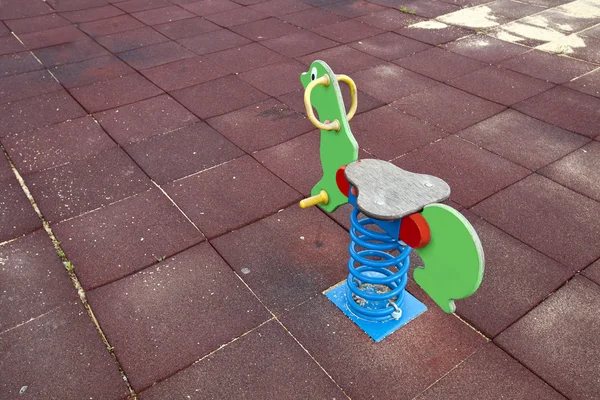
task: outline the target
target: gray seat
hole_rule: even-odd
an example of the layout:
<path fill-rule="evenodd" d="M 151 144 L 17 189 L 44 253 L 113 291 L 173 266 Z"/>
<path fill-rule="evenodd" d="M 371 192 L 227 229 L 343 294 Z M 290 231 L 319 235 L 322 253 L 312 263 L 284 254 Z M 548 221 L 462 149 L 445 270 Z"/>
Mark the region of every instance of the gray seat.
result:
<path fill-rule="evenodd" d="M 362 213 L 370 217 L 382 220 L 395 220 L 422 210 L 427 205 L 445 200 L 450 196 L 450 187 L 446 182 L 439 178 L 429 175 L 408 172 L 388 162 L 374 159 L 364 159 L 350 164 L 346 167 L 345 172 L 346 179 L 358 190 L 357 207 Z"/>

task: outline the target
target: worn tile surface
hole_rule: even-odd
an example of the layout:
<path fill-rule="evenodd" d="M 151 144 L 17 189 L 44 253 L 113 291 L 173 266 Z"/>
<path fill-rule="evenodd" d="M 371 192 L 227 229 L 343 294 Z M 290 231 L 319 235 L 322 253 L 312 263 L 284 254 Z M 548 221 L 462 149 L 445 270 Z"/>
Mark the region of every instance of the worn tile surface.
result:
<path fill-rule="evenodd" d="M 245 156 L 217 167 L 167 185 L 163 188 L 193 222 L 197 224 L 201 231 L 211 238 L 242 226 L 273 213 L 301 199 L 299 193 L 292 189 L 269 171 L 248 156 Z M 216 181 L 222 182 L 222 185 L 211 185 Z"/>
<path fill-rule="evenodd" d="M 125 147 L 128 153 L 142 169 L 147 174 L 158 184 L 163 184 L 195 173 L 233 159 L 244 154 L 240 149 L 202 121 L 189 126 L 163 134 L 157 135 L 145 140 L 133 144 Z"/>
<path fill-rule="evenodd" d="M 206 242 L 165 260 L 161 263 L 126 278 L 90 292 L 88 298 L 103 329 L 115 347 L 116 353 L 134 388 L 139 391 L 191 364 L 219 347 L 269 319 L 271 315 L 232 272 L 227 265 Z"/>
<path fill-rule="evenodd" d="M 317 209 L 303 210 L 295 204 L 290 207 L 258 222 L 213 240 L 212 244 L 228 263 L 242 278 L 271 311 L 278 313 L 288 310 L 313 297 L 347 277 L 347 268 L 349 236 L 347 232 Z"/>
<path fill-rule="evenodd" d="M 54 231 L 66 254 L 74 265 L 75 271 L 84 288 L 88 290 L 113 281 L 157 262 L 202 241 L 204 237 L 185 218 L 160 190 L 156 188 L 98 210 L 53 226 Z"/>
<path fill-rule="evenodd" d="M 589 139 L 520 113 L 514 110 L 509 109 L 470 127 L 460 132 L 459 136 L 484 148 L 502 156 L 514 162 L 532 170 L 540 168 L 566 155 L 587 143 Z M 515 145 L 518 141 L 519 147 Z"/>
<path fill-rule="evenodd" d="M 311 396 L 322 398 L 343 398 L 343 394 L 318 366 L 277 322 L 271 321 L 184 371 L 142 393 L 143 400 L 161 399 L 168 397 L 170 393 L 178 392 L 190 399 L 215 398 L 241 398 L 249 395 L 261 398 L 296 399 L 304 399 L 309 392 Z M 264 385 L 265 381 L 279 383 L 276 385 Z"/>
<path fill-rule="evenodd" d="M 55 222 L 87 212 L 121 199 L 149 189 L 151 184 L 148 178 L 144 174 L 126 154 L 122 149 L 114 148 L 93 156 L 54 168 L 29 174 L 25 179 L 29 188 L 44 216 L 48 221 Z"/>
<path fill-rule="evenodd" d="M 600 210 L 600 203 L 581 195 L 537 174 L 532 175 L 509 188 L 491 197 L 474 207 L 474 211 L 496 226 L 547 255 L 559 261 L 573 270 L 582 269 L 600 256 L 600 221 L 594 217 Z"/>
<path fill-rule="evenodd" d="M 2 305 L 0 313 L 0 333 L 46 313 L 70 300 L 77 299 L 76 290 L 73 286 L 66 270 L 58 256 L 51 241 L 44 230 L 39 230 L 14 241 L 0 245 L 0 277 L 0 301 Z"/>
<path fill-rule="evenodd" d="M 510 354 L 543 379 L 552 382 L 553 386 L 570 398 L 593 398 L 598 392 L 600 384 L 591 371 L 598 365 L 599 346 L 596 339 L 600 325 L 596 311 L 600 305 L 600 286 L 584 277 L 577 276 L 539 306 L 500 335 L 497 339 L 497 343 Z"/>
<path fill-rule="evenodd" d="M 63 303 L 61 307 L 55 308 L 36 319 L 7 332 L 0 333 L 0 351 L 2 355 L 0 362 L 0 390 L 10 398 L 18 398 L 24 396 L 32 398 L 74 398 L 78 397 L 112 399 L 120 399 L 126 397 L 129 393 L 116 365 L 112 359 L 87 313 L 78 299 Z"/>
<path fill-rule="evenodd" d="M 116 146 L 116 144 L 90 116 L 84 117 L 60 123 L 31 131 L 14 134 L 1 140 L 13 162 L 22 175 L 54 167 L 88 157 Z"/>
<path fill-rule="evenodd" d="M 482 68 L 487 64 L 435 47 L 401 59 L 394 61 L 394 63 L 402 67 L 439 81 L 444 81 L 461 76 Z"/>
<path fill-rule="evenodd" d="M 566 398 L 533 373 L 524 367 L 509 355 L 493 344 L 489 343 L 442 379 L 416 398 L 420 400 L 478 398 L 482 399 L 487 398 L 507 397 L 512 398 L 537 398 L 562 400 Z"/>

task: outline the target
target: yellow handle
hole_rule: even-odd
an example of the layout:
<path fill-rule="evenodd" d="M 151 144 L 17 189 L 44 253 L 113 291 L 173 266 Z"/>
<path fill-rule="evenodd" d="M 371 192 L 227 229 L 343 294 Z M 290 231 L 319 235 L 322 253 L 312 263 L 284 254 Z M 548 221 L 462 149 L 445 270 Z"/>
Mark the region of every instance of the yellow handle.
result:
<path fill-rule="evenodd" d="M 345 83 L 349 86 L 350 90 L 351 102 L 351 107 L 347 115 L 347 120 L 350 121 L 355 114 L 357 107 L 357 88 L 355 83 L 349 76 L 345 75 L 336 75 L 337 80 Z"/>
<path fill-rule="evenodd" d="M 341 128 L 340 122 L 337 120 L 326 124 L 322 123 L 315 117 L 310 100 L 311 93 L 315 86 L 320 85 L 329 86 L 330 82 L 330 79 L 328 75 L 324 75 L 316 80 L 310 82 L 305 89 L 304 98 L 305 107 L 307 116 L 311 123 L 316 127 L 321 130 L 334 130 L 339 131 Z"/>
<path fill-rule="evenodd" d="M 300 207 L 304 209 L 313 206 L 320 204 L 328 204 L 328 196 L 326 191 L 322 190 L 321 190 L 319 194 L 302 200 L 301 202 L 300 200 Z"/>

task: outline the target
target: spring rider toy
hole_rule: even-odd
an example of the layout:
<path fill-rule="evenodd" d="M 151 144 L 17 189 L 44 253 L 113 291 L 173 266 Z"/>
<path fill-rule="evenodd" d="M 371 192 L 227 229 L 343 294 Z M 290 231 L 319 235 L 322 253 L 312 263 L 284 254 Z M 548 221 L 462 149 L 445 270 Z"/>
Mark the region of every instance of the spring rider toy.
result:
<path fill-rule="evenodd" d="M 450 196 L 450 186 L 441 179 L 433 176 L 408 172 L 388 162 L 374 159 L 358 160 L 358 145 L 351 132 L 348 122 L 357 110 L 357 96 L 356 85 L 348 76 L 335 74 L 325 62 L 318 60 L 311 64 L 309 71 L 302 74 L 300 78 L 305 89 L 304 96 L 307 117 L 321 131 L 320 153 L 323 175 L 320 181 L 312 188 L 310 197 L 299 202 L 302 209 L 316 205 L 328 212 L 333 212 L 340 206 L 349 202 L 354 208 L 351 214 L 348 277 L 344 282 L 326 291 L 325 295 L 372 338 L 378 342 L 426 310 L 426 306 L 405 290 L 410 266 L 409 253 L 415 248 L 425 267 L 414 269 L 413 276 L 417 283 L 444 312 L 452 314 L 455 310 L 454 300 L 468 297 L 476 291 L 483 279 L 484 257 L 480 241 L 471 224 L 455 209 L 440 203 Z M 346 113 L 338 81 L 350 86 L 351 109 Z M 313 107 L 317 110 L 320 121 L 314 116 Z"/>

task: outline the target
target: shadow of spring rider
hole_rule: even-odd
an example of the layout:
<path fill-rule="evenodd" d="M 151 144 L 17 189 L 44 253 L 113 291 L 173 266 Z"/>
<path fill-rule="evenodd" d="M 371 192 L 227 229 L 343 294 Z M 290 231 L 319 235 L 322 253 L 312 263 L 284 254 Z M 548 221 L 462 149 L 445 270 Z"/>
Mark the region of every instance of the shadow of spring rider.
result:
<path fill-rule="evenodd" d="M 423 261 L 424 268 L 414 268 L 413 277 L 418 284 L 446 314 L 455 312 L 454 300 L 468 297 L 476 291 L 483 279 L 484 257 L 480 241 L 471 224 L 456 210 L 439 202 L 449 199 L 450 188 L 446 182 L 434 176 L 408 172 L 388 162 L 374 159 L 358 160 L 358 144 L 353 136 L 348 122 L 357 110 L 357 96 L 356 85 L 348 76 L 335 74 L 325 62 L 316 60 L 300 78 L 305 89 L 304 101 L 308 118 L 321 131 L 320 154 L 323 175 L 320 181 L 312 188 L 310 197 L 299 202 L 302 208 L 317 205 L 328 213 L 347 203 L 352 204 L 348 269 L 349 273 L 347 280 L 325 292 L 326 296 L 371 337 L 378 342 L 426 310 L 426 306 L 405 290 L 410 266 L 409 254 L 414 248 Z M 352 103 L 347 115 L 338 82 L 349 84 Z M 314 116 L 313 107 L 317 110 L 321 122 Z"/>

